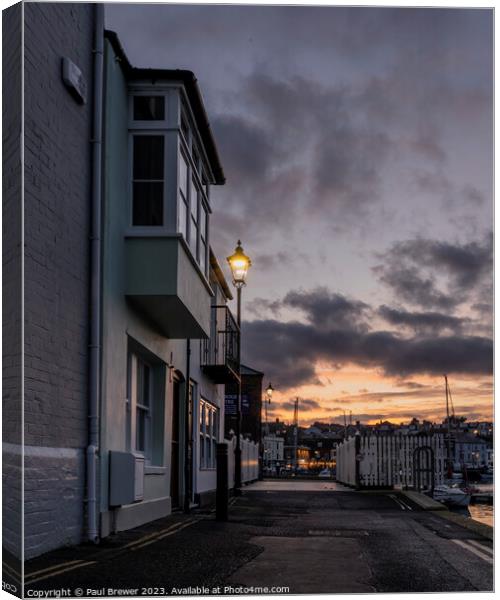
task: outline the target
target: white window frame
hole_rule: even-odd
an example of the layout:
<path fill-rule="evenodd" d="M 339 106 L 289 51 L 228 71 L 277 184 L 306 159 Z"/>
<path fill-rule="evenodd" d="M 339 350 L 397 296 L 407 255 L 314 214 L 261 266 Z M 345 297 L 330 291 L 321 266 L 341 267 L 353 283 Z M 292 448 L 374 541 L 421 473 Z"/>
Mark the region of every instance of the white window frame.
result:
<path fill-rule="evenodd" d="M 220 412 L 217 406 L 211 403 L 203 397 L 200 397 L 199 406 L 199 416 L 198 420 L 199 428 L 199 464 L 200 470 L 216 470 L 216 445 L 218 441 L 219 431 L 219 424 Z"/>
<path fill-rule="evenodd" d="M 152 448 L 152 425 L 154 402 L 154 385 L 153 368 L 151 364 L 141 356 L 132 350 L 129 354 L 128 361 L 129 370 L 128 377 L 127 422 L 127 449 L 143 456 L 147 464 L 151 464 Z M 148 400 L 149 406 L 138 403 L 137 390 L 139 363 L 148 368 L 148 376 L 149 380 L 148 389 Z M 144 448 L 140 450 L 137 446 L 138 421 L 137 417 L 138 411 L 144 412 Z"/>
<path fill-rule="evenodd" d="M 210 205 L 210 165 L 202 141 L 194 123 L 194 117 L 183 88 L 173 84 L 162 84 L 151 87 L 141 83 L 129 88 L 128 96 L 129 100 L 128 109 L 129 143 L 128 154 L 129 164 L 128 181 L 129 213 L 129 230 L 132 235 L 171 235 L 175 232 L 182 235 L 180 224 L 180 203 L 185 201 L 187 217 L 185 245 L 204 276 L 208 278 L 209 231 L 211 210 Z M 134 135 L 149 135 L 164 136 L 163 193 L 163 224 L 159 226 L 133 225 L 133 139 Z M 134 96 L 163 96 L 165 104 L 164 120 L 134 120 L 133 116 Z M 168 160 L 177 160 L 177 189 L 175 193 L 177 204 L 175 208 L 176 222 L 171 222 L 169 202 L 174 198 L 168 194 L 173 192 L 168 183 Z M 183 201 L 180 189 L 180 170 L 181 152 L 185 157 L 188 169 L 187 180 L 187 197 Z M 197 230 L 195 242 L 190 244 L 191 228 L 191 202 L 197 202 Z M 177 157 L 169 155 L 168 132 L 177 131 Z M 171 107 L 169 94 L 175 90 L 178 94 L 179 110 L 176 118 Z M 201 224 L 201 213 L 204 209 L 206 216 L 206 225 L 202 245 Z M 183 119 L 187 126 L 187 139 L 181 125 Z M 193 183 L 195 183 L 198 193 L 192 193 Z M 204 243 L 205 247 L 204 257 L 200 254 Z M 198 159 L 195 165 L 194 151 Z"/>

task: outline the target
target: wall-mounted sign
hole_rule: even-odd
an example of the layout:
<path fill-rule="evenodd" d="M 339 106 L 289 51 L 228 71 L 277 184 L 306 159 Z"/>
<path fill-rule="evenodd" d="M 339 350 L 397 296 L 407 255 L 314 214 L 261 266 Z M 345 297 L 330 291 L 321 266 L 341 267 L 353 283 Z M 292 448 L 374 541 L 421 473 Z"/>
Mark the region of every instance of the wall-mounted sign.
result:
<path fill-rule="evenodd" d="M 225 396 L 225 415 L 237 416 L 237 398 L 238 398 L 236 394 L 229 394 Z M 250 402 L 248 397 L 246 394 L 242 394 L 241 399 L 241 409 L 242 415 L 249 414 L 250 412 Z"/>

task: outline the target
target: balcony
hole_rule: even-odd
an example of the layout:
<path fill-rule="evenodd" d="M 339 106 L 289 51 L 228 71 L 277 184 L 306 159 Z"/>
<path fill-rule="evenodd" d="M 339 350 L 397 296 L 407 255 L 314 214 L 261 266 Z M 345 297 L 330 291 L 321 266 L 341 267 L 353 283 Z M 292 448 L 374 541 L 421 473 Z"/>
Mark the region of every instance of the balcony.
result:
<path fill-rule="evenodd" d="M 125 295 L 132 306 L 163 335 L 171 339 L 204 339 L 210 335 L 210 304 L 213 294 L 206 279 L 192 257 L 183 240 L 179 235 L 163 236 L 148 236 L 134 235 L 125 238 L 126 266 L 126 284 Z"/>
<path fill-rule="evenodd" d="M 202 340 L 201 349 L 201 367 L 204 373 L 211 378 L 213 382 L 219 384 L 239 381 L 239 342 L 240 330 L 230 310 L 224 305 L 212 306 L 211 331 L 210 338 Z"/>

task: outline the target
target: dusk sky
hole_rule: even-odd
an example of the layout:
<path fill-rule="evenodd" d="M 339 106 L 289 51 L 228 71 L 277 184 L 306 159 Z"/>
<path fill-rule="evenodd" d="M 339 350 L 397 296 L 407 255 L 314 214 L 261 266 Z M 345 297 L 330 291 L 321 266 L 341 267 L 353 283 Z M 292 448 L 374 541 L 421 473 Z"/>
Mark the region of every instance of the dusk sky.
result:
<path fill-rule="evenodd" d="M 212 188 L 212 246 L 222 264 L 240 238 L 253 263 L 243 295 L 243 362 L 263 372 L 276 389 L 270 416 L 291 419 L 295 395 L 300 397 L 300 422 L 342 421 L 344 410 L 366 423 L 380 420 L 407 421 L 413 417 L 442 419 L 445 409 L 443 373 L 448 373 L 456 412 L 471 420 L 492 418 L 492 396 L 493 46 L 491 10 L 310 7 L 129 5 L 113 4 L 106 7 L 106 27 L 117 32 L 133 66 L 190 69 L 197 75 L 227 179 L 226 186 Z"/>

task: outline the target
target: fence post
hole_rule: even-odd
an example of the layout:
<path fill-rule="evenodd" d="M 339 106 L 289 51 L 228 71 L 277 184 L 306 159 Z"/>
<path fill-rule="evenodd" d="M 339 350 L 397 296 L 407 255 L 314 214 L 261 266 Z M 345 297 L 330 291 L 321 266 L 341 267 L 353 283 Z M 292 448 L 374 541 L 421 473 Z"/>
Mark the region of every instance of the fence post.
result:
<path fill-rule="evenodd" d="M 228 481 L 228 447 L 226 443 L 217 443 L 216 448 L 217 469 L 216 486 L 216 521 L 228 521 L 228 504 L 229 500 Z"/>
<path fill-rule="evenodd" d="M 355 435 L 355 489 L 358 490 L 360 489 L 360 466 L 361 458 L 360 454 L 361 448 L 361 436 L 358 431 Z"/>

